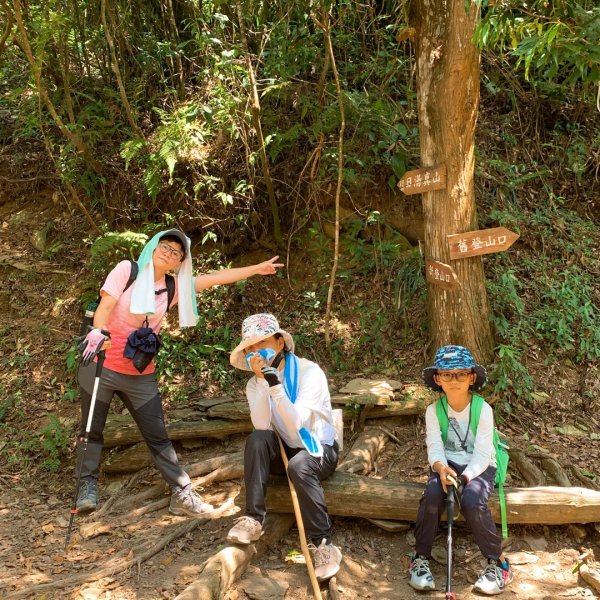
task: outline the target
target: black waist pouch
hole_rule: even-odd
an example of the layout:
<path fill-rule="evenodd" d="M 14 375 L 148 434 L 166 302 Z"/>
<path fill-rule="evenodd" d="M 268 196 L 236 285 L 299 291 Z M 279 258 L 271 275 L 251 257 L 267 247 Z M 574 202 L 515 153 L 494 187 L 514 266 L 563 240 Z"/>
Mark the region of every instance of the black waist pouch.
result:
<path fill-rule="evenodd" d="M 145 370 L 159 350 L 161 343 L 159 336 L 149 327 L 142 327 L 129 334 L 123 355 L 125 358 L 132 359 L 133 364 L 140 374 Z"/>

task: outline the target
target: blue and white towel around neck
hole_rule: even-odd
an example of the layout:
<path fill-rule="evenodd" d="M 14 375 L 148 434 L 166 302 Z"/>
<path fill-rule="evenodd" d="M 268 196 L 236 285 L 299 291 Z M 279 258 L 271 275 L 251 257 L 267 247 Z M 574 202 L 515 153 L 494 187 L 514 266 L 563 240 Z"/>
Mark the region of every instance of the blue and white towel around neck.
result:
<path fill-rule="evenodd" d="M 133 286 L 129 311 L 133 314 L 150 315 L 156 312 L 156 303 L 154 289 L 154 270 L 152 256 L 161 237 L 168 232 L 162 231 L 154 236 L 144 247 L 138 260 L 139 273 Z M 194 327 L 198 321 L 198 313 L 194 282 L 192 271 L 191 240 L 186 236 L 187 245 L 186 256 L 177 272 L 179 327 Z"/>

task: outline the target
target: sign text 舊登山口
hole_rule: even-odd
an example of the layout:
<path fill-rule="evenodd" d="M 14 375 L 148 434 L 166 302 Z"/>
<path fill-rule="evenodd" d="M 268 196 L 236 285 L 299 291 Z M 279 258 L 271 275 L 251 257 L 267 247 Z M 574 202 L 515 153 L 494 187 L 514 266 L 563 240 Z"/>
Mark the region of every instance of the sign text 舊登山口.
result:
<path fill-rule="evenodd" d="M 504 251 L 510 247 L 519 237 L 519 235 L 503 227 L 487 229 L 450 235 L 447 236 L 449 245 L 450 257 L 453 260 Z"/>

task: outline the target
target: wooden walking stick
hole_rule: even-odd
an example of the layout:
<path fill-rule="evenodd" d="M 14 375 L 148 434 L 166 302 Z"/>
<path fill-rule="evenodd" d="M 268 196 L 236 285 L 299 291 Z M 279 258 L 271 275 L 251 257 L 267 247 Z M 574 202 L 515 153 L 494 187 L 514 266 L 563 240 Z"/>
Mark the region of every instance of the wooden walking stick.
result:
<path fill-rule="evenodd" d="M 322 600 L 322 597 L 318 581 L 317 580 L 312 561 L 306 540 L 306 537 L 297 494 L 293 483 L 288 474 L 288 460 L 283 443 L 278 434 L 276 434 L 279 443 L 282 459 L 284 463 L 292 500 L 297 526 L 299 531 L 300 543 L 305 560 L 313 590 L 313 594 L 317 600 Z"/>

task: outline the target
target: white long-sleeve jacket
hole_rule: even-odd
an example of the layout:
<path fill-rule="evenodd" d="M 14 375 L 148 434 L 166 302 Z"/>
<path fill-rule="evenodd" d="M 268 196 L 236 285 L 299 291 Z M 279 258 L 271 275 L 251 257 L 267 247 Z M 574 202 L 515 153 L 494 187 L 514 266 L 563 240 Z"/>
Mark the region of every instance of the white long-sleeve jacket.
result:
<path fill-rule="evenodd" d="M 301 357 L 299 363 L 299 385 L 297 399 L 293 405 L 281 384 L 271 388 L 263 378 L 252 377 L 247 383 L 246 392 L 250 407 L 251 418 L 255 429 L 262 430 L 270 429 L 277 431 L 287 445 L 292 448 L 304 448 L 298 432 L 302 427 L 306 428 L 322 444 L 333 445 L 336 431 L 332 424 L 332 409 L 326 376 L 317 364 Z"/>

